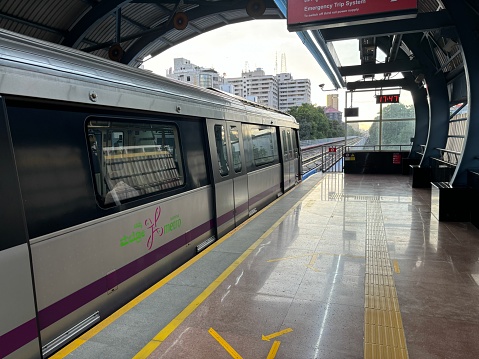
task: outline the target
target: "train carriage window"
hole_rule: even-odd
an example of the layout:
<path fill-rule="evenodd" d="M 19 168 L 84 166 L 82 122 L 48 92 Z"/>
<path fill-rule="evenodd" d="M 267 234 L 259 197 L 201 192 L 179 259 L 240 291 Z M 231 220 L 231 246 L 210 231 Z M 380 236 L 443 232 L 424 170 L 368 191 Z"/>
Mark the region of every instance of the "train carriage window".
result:
<path fill-rule="evenodd" d="M 111 134 L 111 142 L 114 147 L 122 147 L 123 145 L 123 132 L 119 131 L 113 131 Z"/>
<path fill-rule="evenodd" d="M 287 134 L 288 146 L 289 154 L 289 158 L 290 160 L 293 159 L 293 148 L 291 140 L 291 133 L 288 129 Z"/>
<path fill-rule="evenodd" d="M 119 204 L 127 200 L 148 194 L 167 190 L 184 185 L 184 177 L 179 137 L 177 128 L 173 124 L 147 123 L 129 123 L 109 121 L 91 121 L 87 122 L 88 141 L 90 149 L 90 155 L 95 182 L 96 193 L 101 205 Z"/>
<path fill-rule="evenodd" d="M 230 140 L 232 152 L 234 169 L 236 173 L 240 173 L 242 170 L 242 161 L 240 149 L 239 138 L 239 129 L 235 126 L 230 126 Z"/>
<path fill-rule="evenodd" d="M 285 161 L 287 161 L 289 159 L 288 156 L 288 146 L 286 138 L 286 130 L 281 130 L 282 134 L 283 152 L 283 156 Z"/>
<path fill-rule="evenodd" d="M 215 125 L 214 128 L 216 147 L 217 151 L 217 155 L 219 170 L 221 176 L 226 176 L 229 174 L 229 170 L 227 153 L 227 149 L 226 136 L 225 129 L 223 125 Z"/>
<path fill-rule="evenodd" d="M 297 135 L 295 131 L 293 131 L 292 134 L 293 139 L 294 157 L 296 160 L 299 156 L 298 147 Z"/>
<path fill-rule="evenodd" d="M 251 127 L 251 135 L 253 147 L 253 158 L 255 166 L 260 166 L 273 163 L 277 157 L 277 149 L 275 145 L 275 141 L 276 137 L 274 128 L 266 127 Z"/>

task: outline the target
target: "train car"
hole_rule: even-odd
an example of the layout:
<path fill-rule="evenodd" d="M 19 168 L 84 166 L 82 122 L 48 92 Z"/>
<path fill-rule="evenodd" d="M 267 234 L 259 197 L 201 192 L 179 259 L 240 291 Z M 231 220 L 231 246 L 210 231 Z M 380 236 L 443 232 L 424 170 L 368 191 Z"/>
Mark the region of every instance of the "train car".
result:
<path fill-rule="evenodd" d="M 105 60 L 74 50 L 0 30 L 0 223 L 3 233 L 0 243 L 0 358 L 32 358 L 47 357 L 202 250 L 300 181 L 300 157 L 297 122 L 290 116 L 218 91 L 199 88 Z"/>

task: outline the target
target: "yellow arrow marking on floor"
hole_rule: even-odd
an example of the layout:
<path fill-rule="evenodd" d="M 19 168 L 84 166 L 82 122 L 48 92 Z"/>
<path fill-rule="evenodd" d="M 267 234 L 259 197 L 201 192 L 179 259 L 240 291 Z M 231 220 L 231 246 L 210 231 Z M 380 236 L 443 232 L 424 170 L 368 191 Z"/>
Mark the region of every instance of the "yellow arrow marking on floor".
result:
<path fill-rule="evenodd" d="M 397 260 L 394 260 L 393 263 L 394 271 L 399 274 L 400 272 L 400 270 L 399 265 Z"/>
<path fill-rule="evenodd" d="M 274 342 L 266 359 L 274 359 L 277 353 L 281 342 L 279 341 L 274 341 Z"/>
<path fill-rule="evenodd" d="M 232 348 L 230 344 L 225 341 L 212 327 L 208 331 L 218 342 L 233 358 L 238 359 L 242 359 L 242 357 Z"/>
<path fill-rule="evenodd" d="M 285 334 L 293 331 L 293 329 L 292 328 L 288 328 L 281 331 L 277 332 L 276 332 L 266 336 L 264 335 L 262 335 L 262 340 L 264 341 L 268 341 L 272 339 Z"/>

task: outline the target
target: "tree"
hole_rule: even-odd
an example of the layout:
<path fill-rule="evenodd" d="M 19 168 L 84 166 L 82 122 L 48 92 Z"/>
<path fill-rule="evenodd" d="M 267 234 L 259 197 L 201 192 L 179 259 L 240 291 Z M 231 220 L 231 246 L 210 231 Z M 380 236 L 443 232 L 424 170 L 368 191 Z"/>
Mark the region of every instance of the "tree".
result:
<path fill-rule="evenodd" d="M 414 133 L 414 121 L 400 121 L 403 119 L 413 120 L 415 118 L 414 105 L 406 105 L 399 103 L 397 104 L 393 104 L 383 107 L 382 120 L 382 132 L 381 145 L 401 145 L 410 143 L 410 139 Z M 379 145 L 379 134 L 380 124 L 378 122 L 374 122 L 369 129 L 369 136 L 368 145 Z M 379 122 L 380 118 L 379 112 L 375 119 Z M 397 121 L 389 121 L 391 120 L 399 120 Z"/>
<path fill-rule="evenodd" d="M 361 131 L 357 130 L 350 125 L 347 125 L 347 133 L 348 137 L 351 136 L 362 136 Z"/>
<path fill-rule="evenodd" d="M 330 121 L 326 116 L 322 108 L 318 106 L 318 107 L 311 104 L 303 104 L 300 106 L 293 107 L 289 110 L 289 114 L 296 118 L 299 124 L 299 134 L 301 140 L 317 139 L 333 137 L 340 137 L 344 136 L 344 125 L 336 121 Z"/>
<path fill-rule="evenodd" d="M 344 124 L 338 121 L 334 120 L 330 121 L 329 122 L 330 128 L 327 136 L 328 138 L 343 137 L 344 135 Z"/>

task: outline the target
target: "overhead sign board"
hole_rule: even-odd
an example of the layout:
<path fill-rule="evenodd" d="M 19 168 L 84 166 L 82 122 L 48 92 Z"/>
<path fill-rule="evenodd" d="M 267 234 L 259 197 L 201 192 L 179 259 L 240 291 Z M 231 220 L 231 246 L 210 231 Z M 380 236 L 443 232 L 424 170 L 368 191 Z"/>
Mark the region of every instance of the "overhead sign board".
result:
<path fill-rule="evenodd" d="M 359 108 L 357 107 L 349 107 L 351 108 L 346 108 L 344 109 L 344 113 L 345 117 L 358 117 L 359 115 Z"/>
<path fill-rule="evenodd" d="M 288 0 L 288 30 L 292 31 L 342 26 L 349 24 L 355 24 L 375 22 L 413 17 L 417 15 L 417 0 L 350 0 L 346 1 L 342 0 Z"/>

